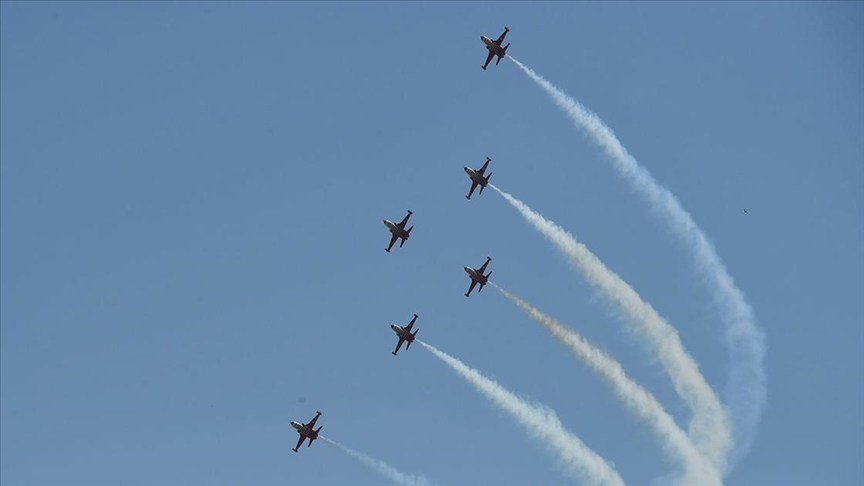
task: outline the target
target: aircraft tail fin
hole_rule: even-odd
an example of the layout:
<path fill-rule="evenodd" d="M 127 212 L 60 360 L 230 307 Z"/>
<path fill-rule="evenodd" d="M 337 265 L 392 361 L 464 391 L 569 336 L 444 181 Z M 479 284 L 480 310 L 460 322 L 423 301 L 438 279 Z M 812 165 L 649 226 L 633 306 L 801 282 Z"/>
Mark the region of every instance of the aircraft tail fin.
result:
<path fill-rule="evenodd" d="M 501 59 L 507 55 L 506 53 L 508 46 L 509 48 L 510 43 L 509 43 L 503 48 L 502 53 L 502 54 L 498 56 L 498 58 L 496 61 L 496 65 L 498 65 L 499 64 Z"/>
<path fill-rule="evenodd" d="M 315 430 L 315 437 L 309 437 L 309 442 L 307 447 L 311 447 L 312 443 L 318 436 L 318 435 L 323 427 L 323 426 L 324 425 L 320 426 Z"/>
<path fill-rule="evenodd" d="M 412 225 L 411 227 L 407 229 L 406 234 L 403 238 L 401 238 L 400 244 L 400 248 L 404 245 L 405 241 L 409 238 L 414 226 Z"/>
<path fill-rule="evenodd" d="M 419 330 L 419 328 L 413 332 L 412 335 L 412 336 L 416 337 L 417 334 Z"/>
<path fill-rule="evenodd" d="M 488 281 L 489 276 L 490 277 L 492 273 L 492 271 L 491 271 L 485 276 Z"/>
<path fill-rule="evenodd" d="M 482 195 L 482 193 L 488 183 L 490 176 L 491 178 L 492 173 L 490 172 L 486 177 L 486 184 L 481 185 L 479 193 L 480 194 Z"/>
<path fill-rule="evenodd" d="M 410 345 L 412 344 L 412 341 L 407 341 L 406 347 L 406 351 L 408 349 L 410 349 Z"/>

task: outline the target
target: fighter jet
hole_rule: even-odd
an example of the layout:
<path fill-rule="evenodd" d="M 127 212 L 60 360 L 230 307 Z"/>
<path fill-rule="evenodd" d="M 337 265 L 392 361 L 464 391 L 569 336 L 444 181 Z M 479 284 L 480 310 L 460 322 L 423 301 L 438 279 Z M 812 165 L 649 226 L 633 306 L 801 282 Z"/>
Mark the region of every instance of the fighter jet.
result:
<path fill-rule="evenodd" d="M 410 233 L 413 228 L 413 225 L 405 231 L 405 226 L 413 211 L 408 210 L 407 214 L 401 222 L 395 223 L 389 220 L 385 219 L 383 221 L 391 233 L 392 235 L 389 245 L 384 251 L 390 252 L 397 239 L 401 238 L 400 247 L 401 248 L 406 240 L 410 237 Z"/>
<path fill-rule="evenodd" d="M 412 319 L 406 327 L 402 327 L 395 324 L 391 324 L 391 329 L 396 332 L 399 339 L 396 349 L 392 353 L 395 357 L 403 343 L 407 341 L 406 350 L 410 348 L 410 344 L 414 342 L 418 329 L 411 333 L 411 330 L 418 316 L 415 312 L 413 319 Z"/>
<path fill-rule="evenodd" d="M 480 36 L 482 41 L 486 46 L 489 53 L 484 65 L 481 66 L 484 71 L 494 56 L 498 56 L 496 63 L 497 66 L 501 59 L 506 55 L 506 51 L 510 44 L 510 43 L 503 47 L 500 46 L 509 30 L 505 25 L 504 31 L 498 39 L 494 41 L 483 35 Z"/>
<path fill-rule="evenodd" d="M 491 160 L 487 155 L 486 161 L 478 171 L 466 166 L 463 169 L 472 180 L 472 184 L 468 194 L 465 197 L 470 200 L 470 198 L 477 186 L 481 185 L 479 194 L 482 194 L 483 190 L 487 185 L 488 181 L 492 174 L 490 172 L 488 176 L 483 176 Z"/>
<path fill-rule="evenodd" d="M 463 267 L 465 272 L 468 274 L 471 279 L 471 283 L 468 292 L 464 294 L 468 298 L 471 292 L 478 283 L 481 285 L 477 292 L 481 292 L 483 288 L 488 281 L 488 279 L 492 272 L 490 270 L 489 274 L 483 275 L 484 272 L 492 257 L 487 257 L 486 261 L 480 268 L 476 269 L 467 266 Z"/>
<path fill-rule="evenodd" d="M 313 428 L 322 412 L 316 410 L 316 414 L 312 420 L 308 423 L 304 424 L 293 421 L 290 422 L 291 426 L 295 428 L 300 435 L 297 445 L 292 449 L 294 452 L 298 452 L 298 448 L 302 445 L 303 441 L 308 438 L 309 442 L 308 447 L 311 447 L 313 441 L 319 437 L 319 433 L 323 426 L 319 426 L 317 430 Z"/>

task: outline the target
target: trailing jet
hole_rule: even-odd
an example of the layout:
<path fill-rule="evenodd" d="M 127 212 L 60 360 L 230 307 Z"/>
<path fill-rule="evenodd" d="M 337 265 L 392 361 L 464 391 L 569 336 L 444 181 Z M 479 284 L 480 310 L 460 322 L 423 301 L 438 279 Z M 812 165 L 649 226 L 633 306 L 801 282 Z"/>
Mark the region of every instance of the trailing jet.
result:
<path fill-rule="evenodd" d="M 498 39 L 494 41 L 485 36 L 481 35 L 481 40 L 486 46 L 489 53 L 485 62 L 485 64 L 481 66 L 485 71 L 494 56 L 499 56 L 495 64 L 497 65 L 504 56 L 506 56 L 506 51 L 510 44 L 510 43 L 503 47 L 500 46 L 509 30 L 505 25 L 504 31 Z"/>
<path fill-rule="evenodd" d="M 395 356 L 398 352 L 403 343 L 407 341 L 406 350 L 410 348 L 411 343 L 413 343 L 419 329 L 415 330 L 412 335 L 411 330 L 418 316 L 415 312 L 413 319 L 412 319 L 406 327 L 402 327 L 395 324 L 391 324 L 391 329 L 396 332 L 399 340 L 395 350 L 391 353 Z"/>
<path fill-rule="evenodd" d="M 481 285 L 477 292 L 481 292 L 483 288 L 488 281 L 488 279 L 492 272 L 490 270 L 489 274 L 482 275 L 492 258 L 487 256 L 486 262 L 481 267 L 477 269 L 465 266 L 464 269 L 471 279 L 471 283 L 468 292 L 464 294 L 468 298 L 471 292 L 478 283 Z"/>
<path fill-rule="evenodd" d="M 405 226 L 413 211 L 408 210 L 407 214 L 401 222 L 395 223 L 385 218 L 384 223 L 390 231 L 392 235 L 389 245 L 384 251 L 390 252 L 397 239 L 402 238 L 399 247 L 401 248 L 406 240 L 410 237 L 410 233 L 413 228 L 413 225 L 405 231 Z"/>
<path fill-rule="evenodd" d="M 483 190 L 487 185 L 488 181 L 491 176 L 491 171 L 488 176 L 483 176 L 491 160 L 487 155 L 486 161 L 478 171 L 466 166 L 463 169 L 472 180 L 472 184 L 468 194 L 465 197 L 470 200 L 470 198 L 477 186 L 481 185 L 479 194 L 482 194 Z"/>
<path fill-rule="evenodd" d="M 311 447 L 313 441 L 319 437 L 319 433 L 323 426 L 319 426 L 317 430 L 313 428 L 322 412 L 316 410 L 316 414 L 312 420 L 308 423 L 304 424 L 293 421 L 290 422 L 291 426 L 295 428 L 300 435 L 297 445 L 292 449 L 294 452 L 298 452 L 298 448 L 302 445 L 303 441 L 308 438 L 309 442 L 308 447 Z"/>

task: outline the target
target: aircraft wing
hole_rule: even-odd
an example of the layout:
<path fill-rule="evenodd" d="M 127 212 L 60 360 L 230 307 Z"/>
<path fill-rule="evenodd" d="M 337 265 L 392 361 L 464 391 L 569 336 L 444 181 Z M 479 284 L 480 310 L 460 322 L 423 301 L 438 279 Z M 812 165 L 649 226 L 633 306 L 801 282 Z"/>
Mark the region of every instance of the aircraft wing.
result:
<path fill-rule="evenodd" d="M 472 179 L 472 183 L 469 193 L 466 197 L 466 198 L 470 199 L 471 196 L 475 190 L 478 185 L 478 182 Z"/>
<path fill-rule="evenodd" d="M 487 266 L 491 260 L 491 259 L 487 257 L 487 259 L 485 263 L 478 269 L 477 268 L 478 273 L 482 274 L 484 273 Z"/>
<path fill-rule="evenodd" d="M 400 334 L 399 339 L 399 341 L 396 348 L 395 349 L 392 354 L 396 355 L 401 347 L 405 340 Z"/>
<path fill-rule="evenodd" d="M 413 318 L 407 326 L 407 327 L 404 328 L 405 331 L 410 331 L 412 328 L 418 316 L 415 314 Z"/>
<path fill-rule="evenodd" d="M 389 252 L 392 248 L 398 238 L 398 236 L 395 232 L 391 237 L 390 242 L 387 249 L 386 247 L 386 250 Z"/>
<path fill-rule="evenodd" d="M 495 40 L 496 45 L 500 46 L 508 32 L 509 32 L 509 29 L 507 29 L 506 26 L 504 31 L 496 41 Z"/>
<path fill-rule="evenodd" d="M 306 424 L 305 425 L 310 428 L 314 428 L 315 425 L 320 414 L 316 413 L 315 417 L 308 423 Z"/>
<path fill-rule="evenodd" d="M 488 156 L 486 159 L 486 161 L 481 168 L 477 171 L 476 172 L 481 175 L 483 175 L 488 166 L 488 165 L 491 160 Z"/>
<path fill-rule="evenodd" d="M 306 436 L 301 433 L 299 438 L 297 444 L 294 449 L 295 452 L 300 448 L 303 442 L 306 438 Z"/>
<path fill-rule="evenodd" d="M 494 56 L 495 55 L 493 50 L 490 49 L 485 62 L 483 66 L 481 67 L 485 70 L 488 65 L 491 61 Z"/>
<path fill-rule="evenodd" d="M 398 223 L 398 225 L 401 229 L 405 229 L 404 228 L 412 213 L 409 211 L 400 223 Z"/>
<path fill-rule="evenodd" d="M 468 292 L 467 291 L 465 295 L 468 297 L 475 287 L 477 283 L 477 281 L 472 278 L 471 281 L 471 283 Z"/>

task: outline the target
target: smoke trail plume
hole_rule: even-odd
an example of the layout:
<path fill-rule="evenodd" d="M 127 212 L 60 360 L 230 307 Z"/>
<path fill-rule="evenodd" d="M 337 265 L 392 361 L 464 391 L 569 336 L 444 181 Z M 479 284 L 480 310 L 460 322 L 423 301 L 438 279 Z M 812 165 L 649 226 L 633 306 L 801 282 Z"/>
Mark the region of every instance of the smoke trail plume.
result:
<path fill-rule="evenodd" d="M 712 243 L 673 194 L 655 180 L 653 176 L 630 155 L 609 127 L 595 114 L 515 59 L 508 56 L 516 65 L 549 94 L 555 102 L 571 119 L 577 127 L 589 135 L 610 157 L 615 168 L 653 207 L 668 216 L 668 222 L 675 233 L 682 239 L 694 258 L 697 268 L 713 286 L 713 298 L 720 311 L 730 358 L 730 368 L 726 394 L 729 411 L 734 427 L 736 449 L 731 460 L 732 465 L 749 452 L 766 400 L 766 391 L 764 363 L 766 348 L 764 331 L 756 324 L 754 312 L 741 290 L 737 288 Z"/>
<path fill-rule="evenodd" d="M 616 395 L 638 418 L 646 423 L 661 443 L 665 454 L 673 460 L 681 464 L 685 472 L 680 484 L 697 485 L 721 484 L 719 473 L 705 459 L 695 447 L 690 439 L 677 425 L 672 416 L 667 413 L 653 395 L 642 387 L 626 374 L 620 363 L 600 349 L 594 346 L 577 332 L 564 326 L 552 318 L 491 281 L 490 284 L 568 347 L 583 361 L 606 380 Z"/>
<path fill-rule="evenodd" d="M 323 440 L 335 446 L 347 455 L 357 460 L 364 465 L 377 472 L 388 479 L 394 484 L 400 486 L 431 486 L 434 484 L 427 478 L 421 475 L 413 475 L 401 472 L 383 461 L 374 458 L 336 442 L 322 436 L 318 436 Z"/>
<path fill-rule="evenodd" d="M 532 435 L 558 454 L 560 459 L 577 478 L 590 484 L 598 484 L 624 486 L 624 482 L 613 467 L 564 427 L 553 410 L 541 405 L 528 402 L 508 391 L 495 381 L 485 377 L 478 371 L 467 366 L 457 359 L 418 339 L 417 341 L 473 385 L 496 405 L 510 414 Z"/>
<path fill-rule="evenodd" d="M 568 256 L 582 272 L 588 282 L 595 286 L 610 300 L 619 306 L 640 335 L 644 336 L 656 351 L 661 364 L 669 375 L 677 394 L 684 399 L 694 413 L 689 428 L 689 434 L 696 446 L 705 457 L 709 458 L 718 471 L 723 471 L 726 457 L 732 445 L 725 408 L 700 373 L 696 362 L 684 349 L 677 331 L 670 325 L 622 279 L 608 268 L 576 238 L 557 225 L 530 209 L 527 205 L 493 185 L 489 185 L 519 211 L 534 227 Z"/>

